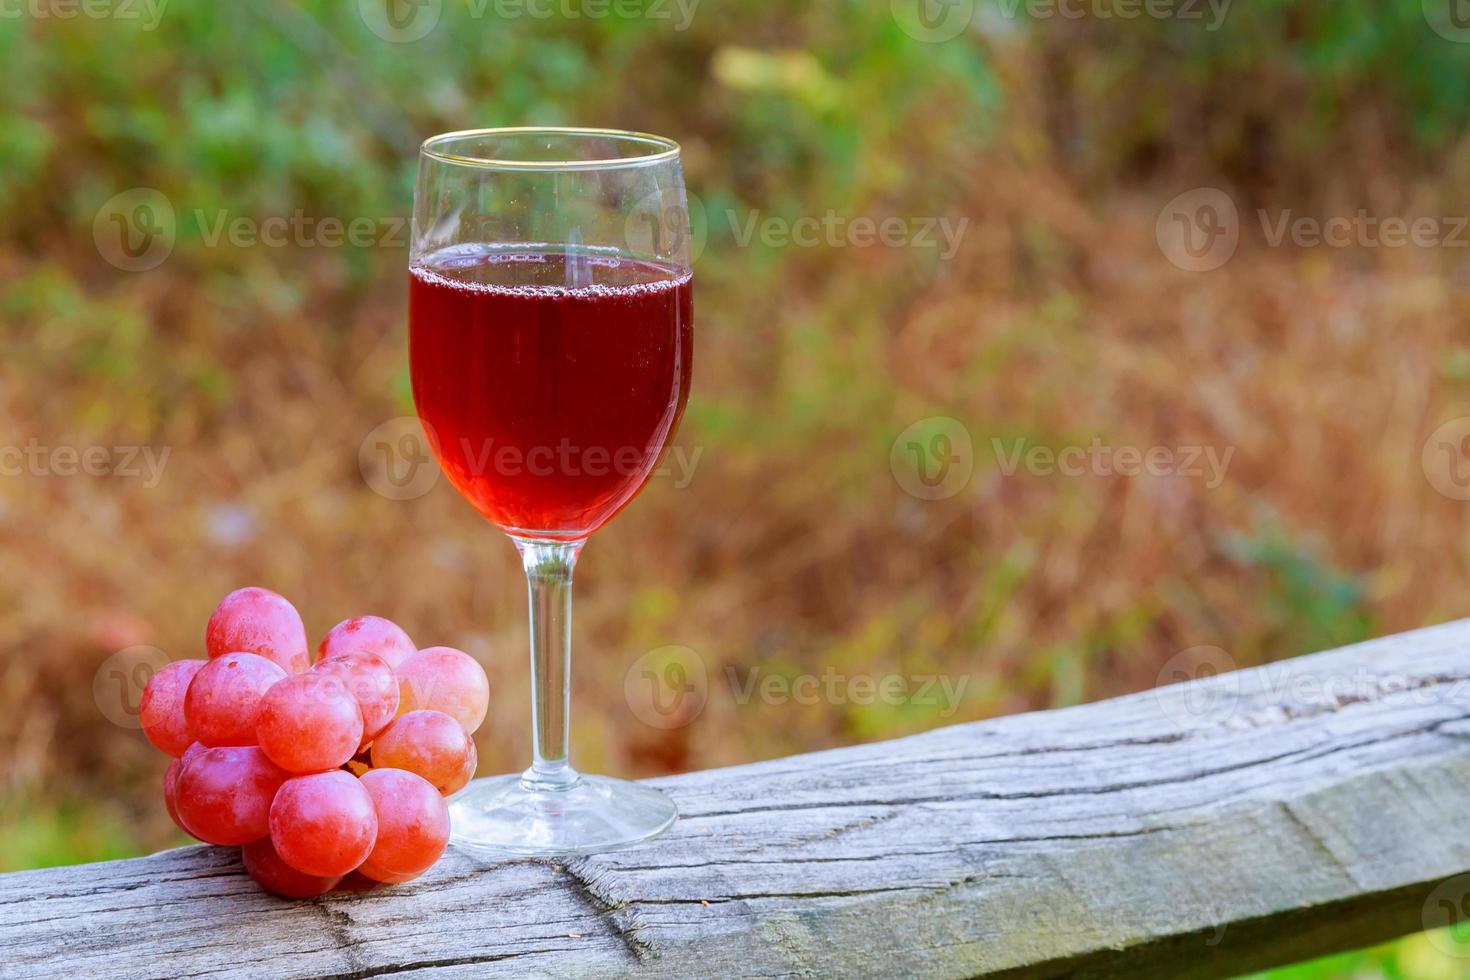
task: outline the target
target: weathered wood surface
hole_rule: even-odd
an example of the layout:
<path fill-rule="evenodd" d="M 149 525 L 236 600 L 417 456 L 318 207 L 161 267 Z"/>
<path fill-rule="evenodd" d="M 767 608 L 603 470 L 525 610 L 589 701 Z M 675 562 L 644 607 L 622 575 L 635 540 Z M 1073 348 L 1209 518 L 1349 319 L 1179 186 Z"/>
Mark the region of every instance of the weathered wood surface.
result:
<path fill-rule="evenodd" d="M 1104 703 L 952 727 L 911 738 L 660 780 L 677 798 L 684 817 L 670 835 L 640 849 L 572 861 L 515 860 L 481 866 L 456 853 L 420 882 L 387 891 L 290 904 L 261 894 L 228 851 L 194 847 L 134 860 L 0 876 L 0 975 L 7 977 L 359 977 L 398 973 L 437 978 L 504 974 L 556 976 L 1227 976 L 1422 929 L 1434 887 L 1470 868 L 1470 620 Z"/>

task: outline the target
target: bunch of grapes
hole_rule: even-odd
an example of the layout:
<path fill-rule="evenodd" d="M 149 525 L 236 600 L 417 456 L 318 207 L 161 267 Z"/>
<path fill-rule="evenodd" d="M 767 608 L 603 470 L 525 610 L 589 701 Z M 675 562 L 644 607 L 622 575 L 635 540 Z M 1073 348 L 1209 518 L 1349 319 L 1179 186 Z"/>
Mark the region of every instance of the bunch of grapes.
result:
<path fill-rule="evenodd" d="M 266 890 L 286 897 L 305 898 L 327 893 L 353 872 L 373 882 L 399 884 L 421 875 L 444 853 L 450 831 L 446 798 L 472 778 L 477 760 L 472 734 L 485 719 L 489 684 L 480 664 L 462 652 L 445 646 L 419 650 L 401 628 L 382 617 L 349 618 L 326 634 L 313 664 L 301 615 L 282 595 L 256 587 L 231 592 L 214 611 L 206 629 L 207 660 L 174 661 L 151 677 L 139 706 L 144 732 L 154 745 L 174 758 L 164 777 L 164 801 L 173 820 L 191 836 L 214 845 L 241 846 L 246 871 Z"/>

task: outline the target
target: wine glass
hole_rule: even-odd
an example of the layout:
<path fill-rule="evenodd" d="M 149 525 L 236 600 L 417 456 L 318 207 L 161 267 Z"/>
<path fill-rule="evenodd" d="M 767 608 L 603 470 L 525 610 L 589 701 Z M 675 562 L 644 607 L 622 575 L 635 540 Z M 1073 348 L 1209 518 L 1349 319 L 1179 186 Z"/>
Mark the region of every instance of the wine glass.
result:
<path fill-rule="evenodd" d="M 638 495 L 676 429 L 688 398 L 692 361 L 692 291 L 686 199 L 678 143 L 649 134 L 599 129 L 513 128 L 457 132 L 431 137 L 420 148 L 410 260 L 410 359 L 414 400 L 427 437 L 446 477 L 475 508 L 510 537 L 521 556 L 529 587 L 533 761 L 523 773 L 474 782 L 450 801 L 456 844 L 483 853 L 553 854 L 590 853 L 626 846 L 665 831 L 677 817 L 673 800 L 653 788 L 618 779 L 580 774 L 569 763 L 570 600 L 573 569 L 586 539 Z"/>

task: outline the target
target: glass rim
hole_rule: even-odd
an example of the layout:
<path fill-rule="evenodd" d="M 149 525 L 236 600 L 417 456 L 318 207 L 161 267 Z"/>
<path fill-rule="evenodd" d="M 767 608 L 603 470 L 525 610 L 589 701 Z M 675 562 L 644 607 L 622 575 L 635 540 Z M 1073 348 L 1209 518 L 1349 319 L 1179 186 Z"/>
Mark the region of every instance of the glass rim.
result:
<path fill-rule="evenodd" d="M 421 155 L 441 162 L 493 170 L 534 171 L 599 170 L 645 166 L 679 158 L 681 146 L 672 139 L 644 132 L 615 129 L 575 127 L 528 126 L 524 127 L 498 127 L 462 130 L 438 134 L 425 139 L 420 146 Z M 520 135 L 543 134 L 561 137 L 599 137 L 619 139 L 652 147 L 652 152 L 586 160 L 529 160 L 469 155 L 447 152 L 439 147 L 470 138 Z"/>

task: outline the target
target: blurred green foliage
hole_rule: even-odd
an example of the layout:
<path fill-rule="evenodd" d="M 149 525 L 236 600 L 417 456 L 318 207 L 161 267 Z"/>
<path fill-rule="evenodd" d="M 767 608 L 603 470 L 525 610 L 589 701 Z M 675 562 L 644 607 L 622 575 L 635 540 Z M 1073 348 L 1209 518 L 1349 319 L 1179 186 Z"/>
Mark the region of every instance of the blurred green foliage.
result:
<path fill-rule="evenodd" d="M 1066 121 L 1074 128 L 1066 148 L 1100 185 L 1155 176 L 1180 163 L 1207 168 L 1244 186 L 1299 198 L 1306 188 L 1340 181 L 1362 163 L 1341 157 L 1350 150 L 1389 149 L 1397 159 L 1425 164 L 1460 141 L 1470 113 L 1470 61 L 1464 45 L 1448 42 L 1427 30 L 1428 7 L 1417 0 L 1355 0 L 1318 4 L 1287 0 L 1227 3 L 1221 20 L 1199 3 L 1200 20 L 1089 18 L 1038 35 L 1056 85 L 1076 101 L 1066 107 Z"/>

